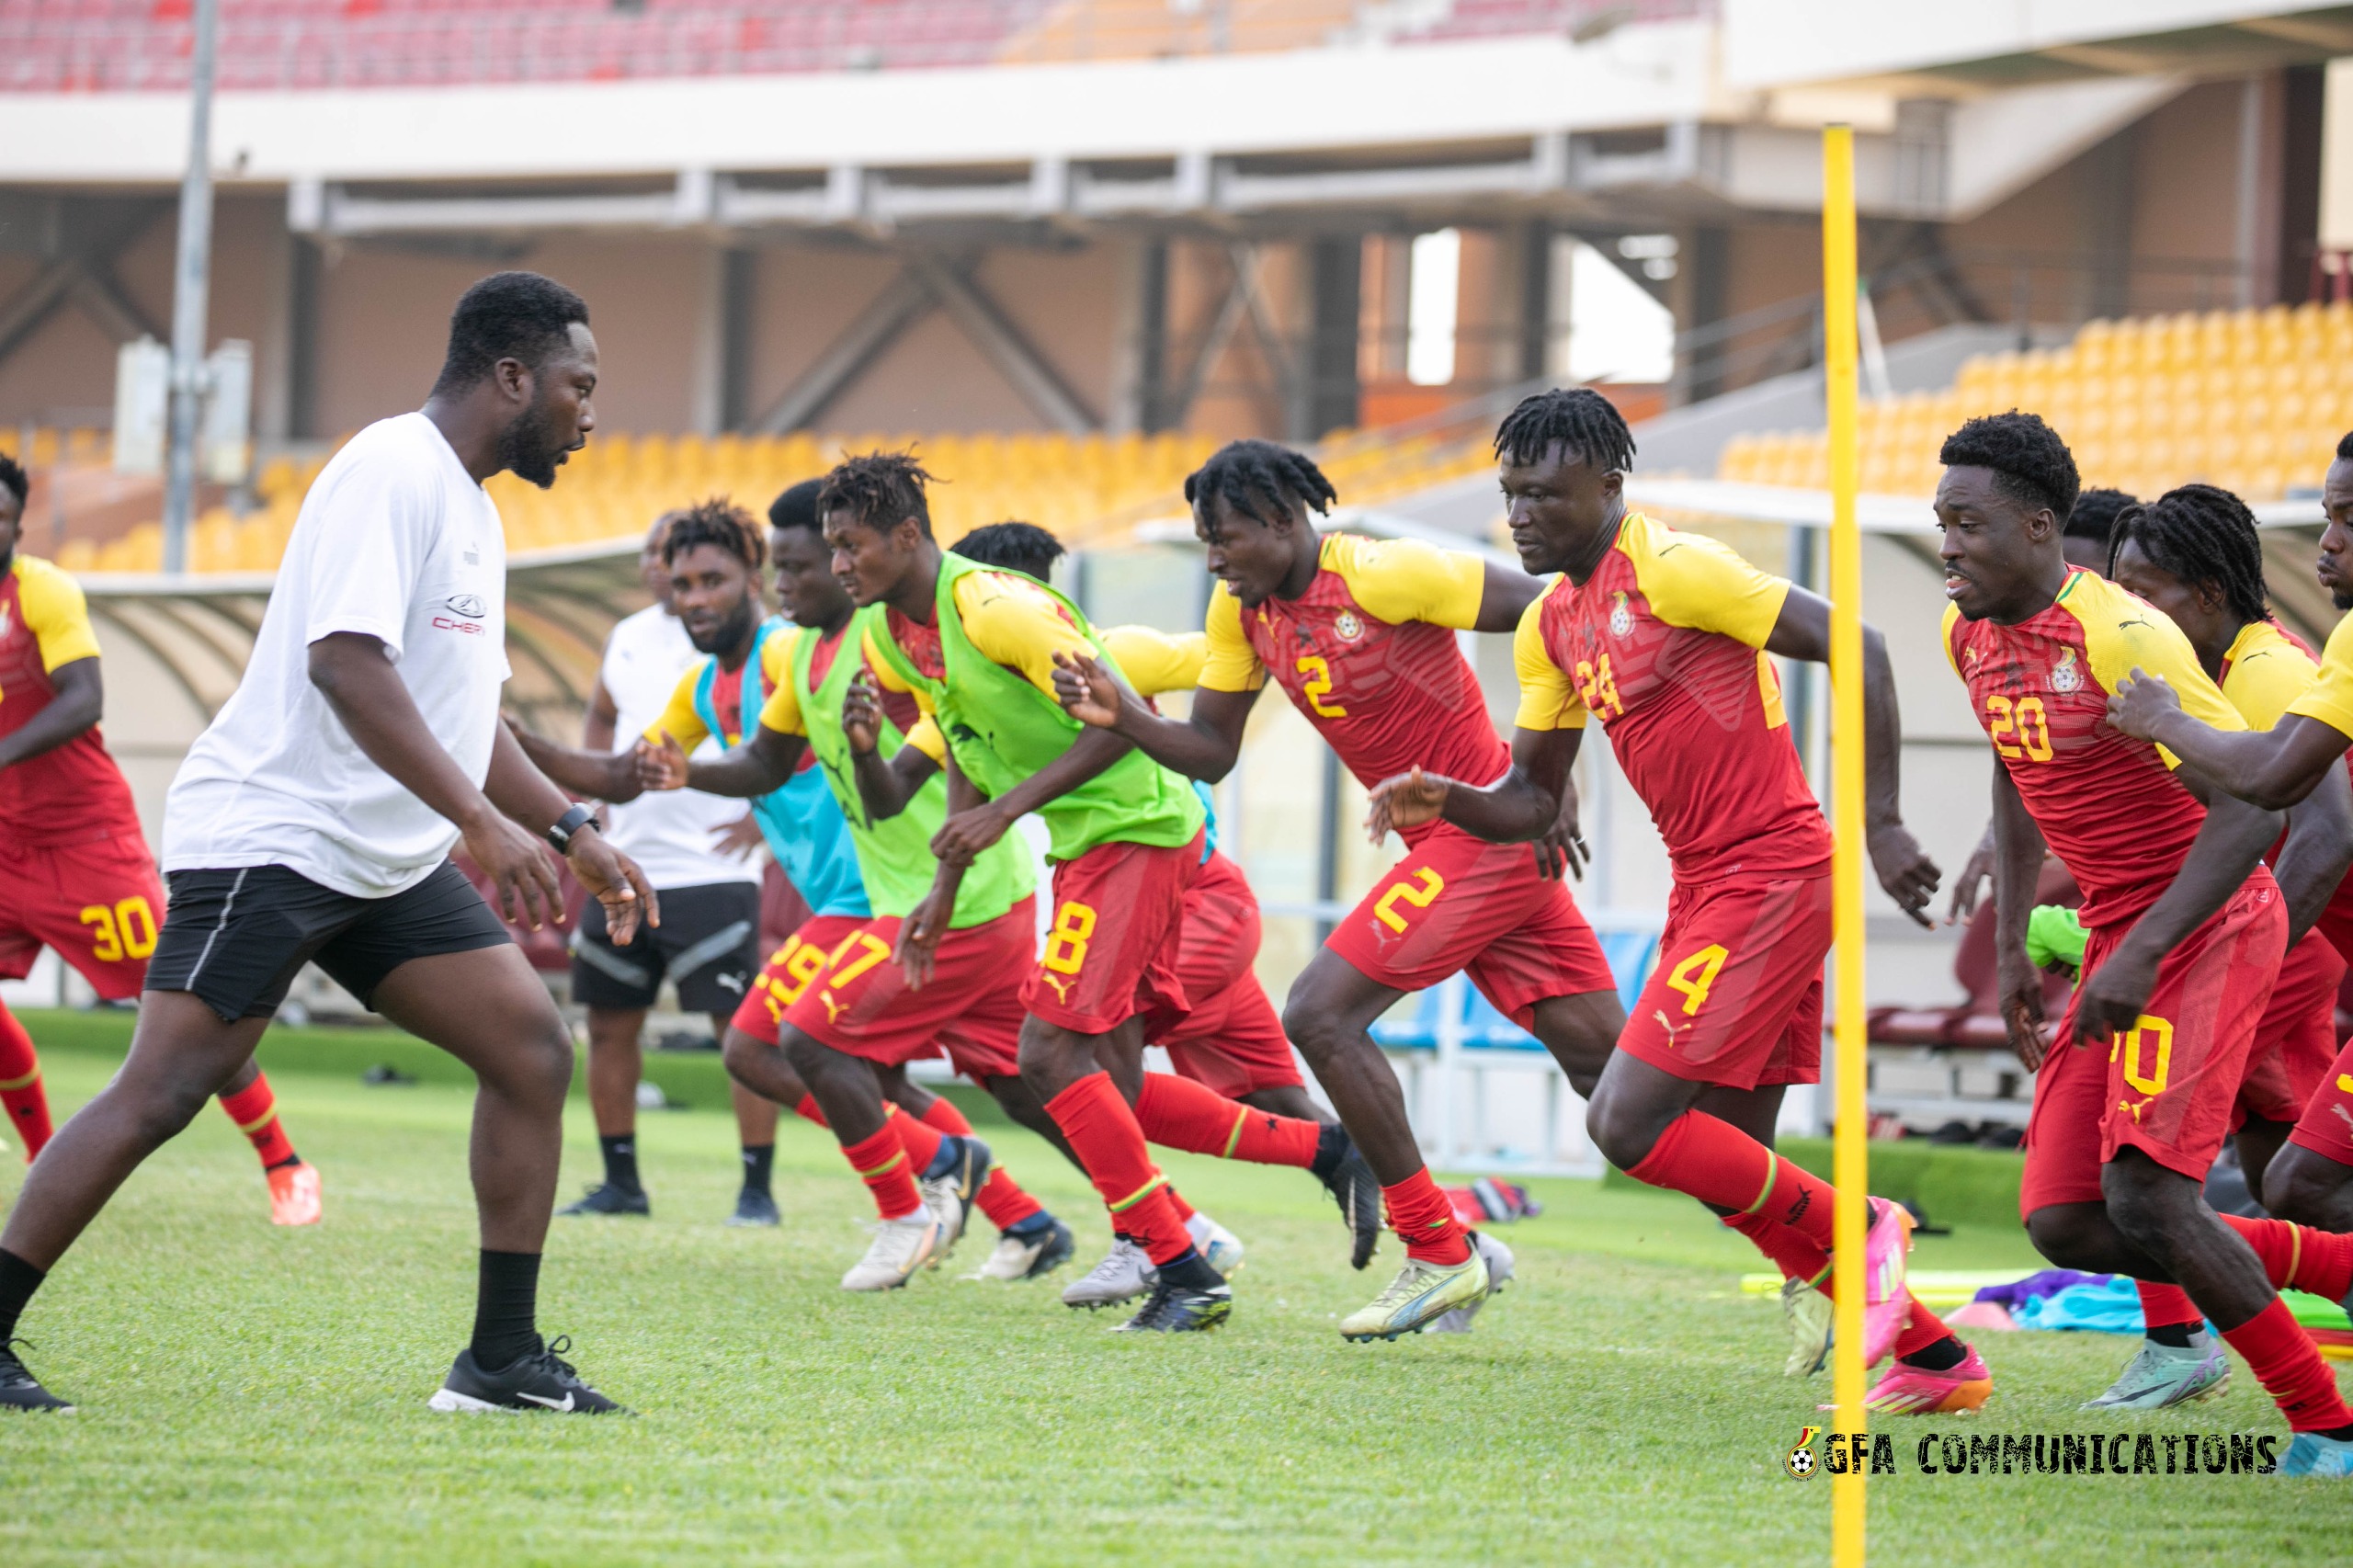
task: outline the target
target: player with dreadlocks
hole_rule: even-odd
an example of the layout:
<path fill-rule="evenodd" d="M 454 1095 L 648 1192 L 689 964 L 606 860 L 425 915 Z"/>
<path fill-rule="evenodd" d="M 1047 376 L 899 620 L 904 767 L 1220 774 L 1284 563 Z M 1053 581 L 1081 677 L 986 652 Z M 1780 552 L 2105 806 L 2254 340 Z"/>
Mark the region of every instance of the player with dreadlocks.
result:
<path fill-rule="evenodd" d="M 1335 488 L 1308 457 L 1260 440 L 1224 446 L 1185 485 L 1217 582 L 1207 614 L 1208 655 L 1188 720 L 1165 719 L 1094 660 L 1072 658 L 1058 683 L 1070 711 L 1195 778 L 1220 779 L 1235 765 L 1249 711 L 1270 676 L 1365 786 L 1415 767 L 1491 783 L 1510 767 L 1457 632 L 1508 631 L 1540 588 L 1534 580 L 1471 553 L 1336 532 L 1320 536 L 1310 518 L 1336 503 Z M 1395 1074 L 1369 1033 L 1370 1024 L 1404 996 L 1462 971 L 1502 1012 L 1545 1040 L 1580 1089 L 1590 1088 L 1623 1018 L 1612 977 L 1597 941 L 1559 877 L 1582 866 L 1583 844 L 1566 825 L 1536 849 L 1488 844 L 1434 820 L 1404 824 L 1406 852 L 1338 926 L 1292 986 L 1282 1018 L 1381 1184 L 1391 1223 L 1406 1245 L 1404 1268 L 1374 1301 L 1341 1322 L 1347 1339 L 1393 1338 L 1483 1300 L 1508 1271 L 1509 1253 L 1463 1228 L 1423 1163 Z"/>
<path fill-rule="evenodd" d="M 1823 962 L 1831 940 L 1830 836 L 1790 737 L 1770 654 L 1827 662 L 1830 607 L 1817 596 L 1758 571 L 1716 540 L 1670 529 L 1625 506 L 1622 488 L 1634 444 L 1613 405 L 1581 388 L 1524 399 L 1495 438 L 1511 535 L 1529 571 L 1560 574 L 1519 620 L 1514 650 L 1522 692 L 1510 766 L 1500 777 L 1415 770 L 1373 790 L 1373 824 L 1446 824 L 1498 844 L 1541 839 L 1574 810 L 1568 774 L 1589 717 L 1606 726 L 1612 756 L 1659 826 L 1676 878 L 1656 964 L 1590 1096 L 1589 1130 L 1606 1157 L 1642 1180 L 1695 1197 L 1781 1267 L 1794 1346 L 1787 1370 L 1810 1373 L 1826 1354 L 1833 1190 L 1770 1148 L 1784 1085 L 1819 1079 Z M 1991 1391 L 1987 1370 L 1901 1283 L 1911 1221 L 1899 1205 L 1874 1199 L 1867 1274 L 1865 1362 L 1894 1354 L 1898 1363 L 1874 1392 L 1875 1409 L 1975 1409 Z M 1869 848 L 1885 891 L 1917 921 L 1938 876 L 1899 817 L 1899 722 L 1893 676 L 1879 634 L 1866 629 L 1863 678 L 1867 728 Z"/>
<path fill-rule="evenodd" d="M 2239 497 L 2213 486 L 2193 483 L 2123 510 L 2115 521 L 2105 568 L 2108 577 L 2165 613 L 2188 639 L 2200 664 L 2252 731 L 2268 731 L 2311 684 L 2317 668 L 2310 650 L 2270 617 L 2256 521 Z M 2271 857 L 2288 909 L 2290 946 L 2256 1033 L 2233 1116 L 2237 1150 L 2250 1192 L 2263 1194 L 2265 1172 L 2336 1056 L 2335 1003 L 2347 963 L 2314 923 L 2338 901 L 2340 921 L 2353 915 L 2353 897 L 2342 877 L 2353 856 L 2353 790 L 2334 768 L 2319 789 L 2290 812 L 2288 832 Z M 2114 1385 L 2086 1408 L 2155 1409 L 2202 1396 L 2227 1381 L 2228 1358 L 2206 1333 L 2204 1316 L 2177 1285 L 2142 1282 L 2146 1343 Z"/>
<path fill-rule="evenodd" d="M 862 744 L 849 764 L 873 815 L 895 821 L 909 797 L 900 764 L 914 750 L 945 770 L 946 816 L 928 841 L 938 864 L 929 888 L 900 926 L 891 953 L 895 982 L 911 991 L 950 979 L 951 942 L 963 883 L 1022 814 L 1036 811 L 1051 834 L 1054 913 L 1045 945 L 1020 990 L 1019 1067 L 1124 1233 L 1141 1246 L 1156 1273 L 1150 1299 L 1125 1328 L 1160 1333 L 1211 1330 L 1231 1314 L 1231 1290 L 1202 1251 L 1149 1155 L 1139 1117 L 1146 1018 L 1182 1010 L 1188 1002 L 1176 968 L 1184 900 L 1205 858 L 1204 809 L 1188 783 L 1113 737 L 1095 734 L 1064 714 L 1052 695 L 1055 653 L 1101 653 L 1102 643 L 1076 607 L 1040 582 L 943 552 L 932 538 L 924 469 L 908 454 L 876 453 L 846 460 L 828 476 L 819 503 L 835 574 L 864 608 L 864 654 L 883 689 L 910 693 L 928 720 L 889 761 Z M 1233 1154 L 1330 1175 L 1353 1153 L 1338 1128 L 1254 1111 L 1190 1084 L 1191 1100 L 1213 1110 Z M 841 1137 L 856 1136 L 871 1119 L 870 1080 L 844 1069 L 847 1054 L 806 1051 L 795 1061 Z"/>

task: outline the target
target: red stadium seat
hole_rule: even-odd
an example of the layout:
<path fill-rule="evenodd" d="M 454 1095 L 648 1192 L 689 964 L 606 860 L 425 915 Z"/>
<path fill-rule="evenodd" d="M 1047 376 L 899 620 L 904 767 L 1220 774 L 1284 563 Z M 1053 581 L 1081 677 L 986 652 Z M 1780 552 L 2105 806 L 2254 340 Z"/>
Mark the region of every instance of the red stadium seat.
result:
<path fill-rule="evenodd" d="M 1882 1006 L 1870 1011 L 1868 1038 L 1870 1044 L 1995 1051 L 2008 1049 L 2007 1030 L 1996 1008 L 1997 987 L 1993 911 L 1990 902 L 1982 905 L 1967 927 L 1956 953 L 1954 973 L 1967 998 L 1958 1006 L 1934 1007 Z M 2082 894 L 2063 865 L 2047 859 L 2036 891 L 2036 903 L 2078 907 Z M 2050 976 L 2044 983 L 2045 1017 L 2056 1021 L 2063 1010 L 2073 984 L 2062 976 Z"/>

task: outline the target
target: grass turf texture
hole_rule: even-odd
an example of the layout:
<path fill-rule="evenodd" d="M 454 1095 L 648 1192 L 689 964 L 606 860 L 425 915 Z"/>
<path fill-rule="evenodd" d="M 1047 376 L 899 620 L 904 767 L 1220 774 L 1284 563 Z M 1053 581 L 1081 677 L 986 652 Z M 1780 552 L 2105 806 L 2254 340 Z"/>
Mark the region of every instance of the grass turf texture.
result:
<path fill-rule="evenodd" d="M 343 1034 L 334 1074 L 301 1072 L 301 1051 L 269 1053 L 290 1131 L 326 1176 L 327 1222 L 313 1231 L 275 1230 L 249 1148 L 211 1108 L 131 1180 L 28 1314 L 34 1367 L 84 1406 L 74 1417 L 0 1423 L 0 1562 L 1130 1562 L 1715 1563 L 1817 1560 L 1827 1552 L 1828 1481 L 1791 1482 L 1779 1462 L 1828 1383 L 1782 1381 L 1779 1312 L 1736 1293 L 1754 1253 L 1672 1195 L 1539 1181 L 1549 1212 L 1502 1232 L 1519 1255 L 1519 1283 L 1482 1313 L 1474 1335 L 1348 1346 L 1334 1328 L 1394 1266 L 1393 1242 L 1365 1276 L 1347 1270 L 1337 1215 L 1303 1175 L 1167 1155 L 1179 1187 L 1251 1244 L 1232 1324 L 1201 1339 L 1131 1339 L 1052 1302 L 1056 1287 L 961 1284 L 991 1239 L 981 1221 L 949 1269 L 886 1297 L 847 1297 L 835 1281 L 862 1246 L 865 1198 L 824 1135 L 787 1118 L 777 1160 L 781 1233 L 723 1229 L 736 1179 L 732 1125 L 717 1096 L 640 1124 L 654 1221 L 562 1221 L 551 1240 L 542 1324 L 574 1335 L 584 1373 L 643 1414 L 629 1420 L 434 1416 L 423 1407 L 469 1327 L 474 1234 L 463 1166 L 469 1096 L 458 1084 L 362 1087 L 358 1066 L 392 1057 L 383 1039 Z M 1873 1482 L 1873 1546 L 1882 1563 L 2018 1562 L 2029 1553 L 2163 1553 L 2171 1562 L 2344 1560 L 2344 1486 L 2247 1476 L 1920 1476 L 1910 1457 L 1918 1432 L 2278 1431 L 2277 1419 L 2241 1367 L 2229 1397 L 2183 1414 L 2117 1419 L 2076 1415 L 2131 1349 L 2117 1336 L 1988 1335 L 2000 1392 L 1981 1418 L 1895 1424 L 1901 1474 Z M 61 1115 L 100 1087 L 112 1062 L 86 1046 L 127 1037 L 129 1017 L 30 1015 Z M 1100 1252 L 1106 1225 L 1077 1175 L 1032 1138 L 993 1127 L 990 1141 L 1082 1235 L 1081 1267 Z M 1964 1227 L 1915 1251 L 1922 1268 L 1991 1267 L 2031 1258 L 2015 1229 Z M 567 1142 L 566 1192 L 595 1176 L 593 1129 L 576 1104 Z M 21 1182 L 14 1151 L 0 1159 L 0 1199 Z"/>

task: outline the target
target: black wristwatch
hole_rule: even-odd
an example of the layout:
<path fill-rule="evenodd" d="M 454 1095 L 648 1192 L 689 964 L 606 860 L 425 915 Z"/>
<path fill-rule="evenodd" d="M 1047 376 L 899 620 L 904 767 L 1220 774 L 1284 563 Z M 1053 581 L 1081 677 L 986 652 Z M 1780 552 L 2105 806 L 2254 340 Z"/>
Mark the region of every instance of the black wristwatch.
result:
<path fill-rule="evenodd" d="M 573 840 L 583 828 L 599 825 L 591 809 L 585 804 L 574 803 L 545 831 L 545 837 L 560 853 L 568 854 Z"/>

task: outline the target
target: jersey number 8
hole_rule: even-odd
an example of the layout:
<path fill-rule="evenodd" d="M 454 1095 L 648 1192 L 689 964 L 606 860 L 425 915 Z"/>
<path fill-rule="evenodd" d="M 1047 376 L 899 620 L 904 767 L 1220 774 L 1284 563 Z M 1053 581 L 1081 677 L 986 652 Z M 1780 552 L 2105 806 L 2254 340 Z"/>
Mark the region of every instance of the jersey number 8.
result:
<path fill-rule="evenodd" d="M 1040 960 L 1042 968 L 1063 974 L 1076 974 L 1082 968 L 1097 922 L 1097 912 L 1090 906 L 1074 901 L 1061 904 L 1048 936 L 1045 950 Z"/>

